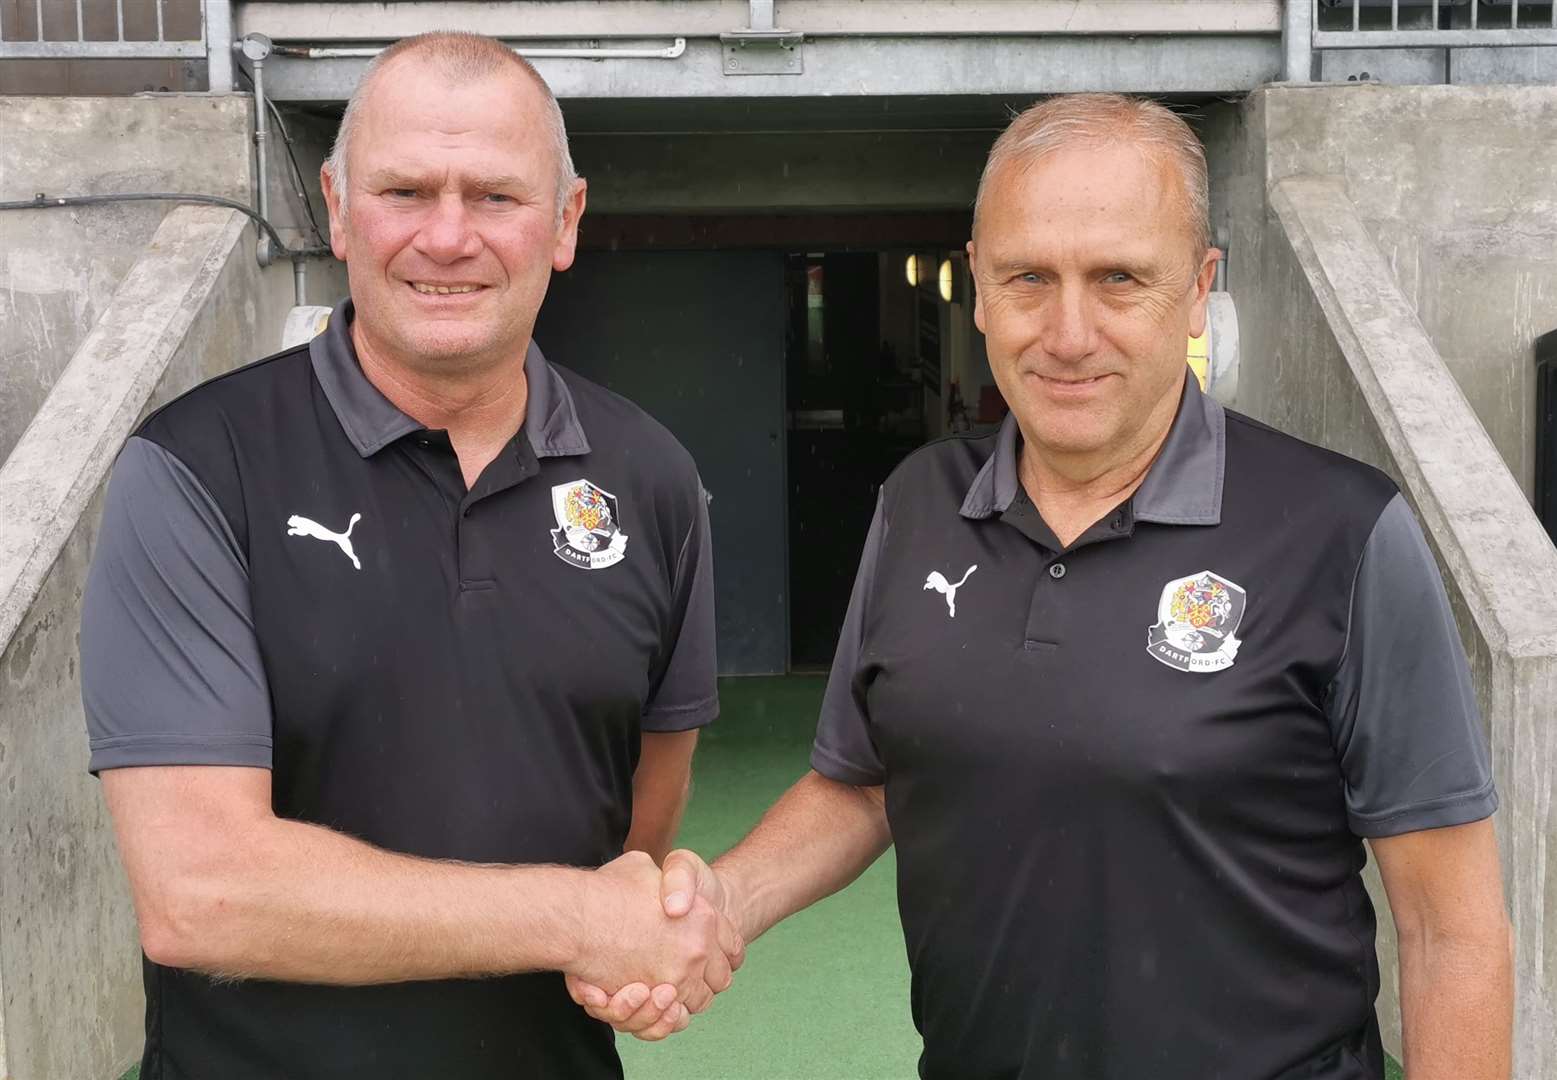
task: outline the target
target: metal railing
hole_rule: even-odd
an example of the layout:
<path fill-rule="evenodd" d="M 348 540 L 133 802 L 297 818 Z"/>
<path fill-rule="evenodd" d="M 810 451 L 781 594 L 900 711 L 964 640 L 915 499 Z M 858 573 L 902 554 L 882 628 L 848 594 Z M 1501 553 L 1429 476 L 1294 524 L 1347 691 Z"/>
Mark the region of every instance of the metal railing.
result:
<path fill-rule="evenodd" d="M 232 34 L 231 0 L 199 0 L 200 34 L 195 38 L 168 38 L 167 33 L 167 0 L 130 0 L 142 13 L 149 5 L 155 12 L 155 38 L 126 38 L 125 0 L 112 0 L 115 19 L 115 37 L 111 39 L 88 39 L 87 30 L 89 0 L 74 0 L 74 37 L 45 37 L 45 0 L 32 0 L 34 36 L 28 40 L 5 40 L 8 26 L 4 20 L 4 7 L 0 4 L 0 60 L 23 59 L 73 60 L 82 59 L 207 59 L 211 91 L 226 92 L 232 89 Z M 46 0 L 51 11 L 57 14 L 62 0 Z M 27 0 L 21 0 L 15 10 L 24 10 Z"/>
<path fill-rule="evenodd" d="M 1349 27 L 1326 26 L 1332 18 L 1321 18 L 1320 0 L 1311 0 L 1312 47 L 1316 50 L 1360 49 L 1557 46 L 1557 3 L 1535 3 L 1530 0 L 1501 0 L 1495 4 L 1480 0 L 1406 0 L 1326 0 L 1324 7 L 1345 22 L 1349 7 Z M 1416 22 L 1426 18 L 1427 26 L 1402 26 L 1402 7 Z M 1454 25 L 1442 27 L 1443 14 L 1448 12 Z M 1387 25 L 1382 17 L 1387 6 L 1389 16 Z"/>

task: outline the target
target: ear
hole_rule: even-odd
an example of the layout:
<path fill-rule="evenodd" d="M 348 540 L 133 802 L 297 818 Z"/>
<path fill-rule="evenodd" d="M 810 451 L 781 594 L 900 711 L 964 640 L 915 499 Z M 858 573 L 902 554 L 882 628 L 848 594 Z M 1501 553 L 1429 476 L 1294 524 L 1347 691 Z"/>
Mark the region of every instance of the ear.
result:
<path fill-rule="evenodd" d="M 329 220 L 330 244 L 333 253 L 338 260 L 346 261 L 345 223 L 340 203 L 341 192 L 337 189 L 332 171 L 327 161 L 321 166 L 320 175 L 321 189 L 326 202 Z"/>
<path fill-rule="evenodd" d="M 581 177 L 574 181 L 572 190 L 564 203 L 562 221 L 559 227 L 553 257 L 553 269 L 558 272 L 565 271 L 571 267 L 575 257 L 580 220 L 585 210 L 588 183 Z"/>
<path fill-rule="evenodd" d="M 972 284 L 974 294 L 973 301 L 973 320 L 978 330 L 982 333 L 986 333 L 982 291 L 978 286 L 977 259 L 975 242 L 971 239 L 965 246 L 968 260 L 969 278 Z"/>
<path fill-rule="evenodd" d="M 1215 276 L 1215 269 L 1222 256 L 1222 251 L 1213 247 L 1206 250 L 1195 278 L 1194 293 L 1189 320 L 1189 337 L 1198 337 L 1205 332 L 1208 299 Z"/>

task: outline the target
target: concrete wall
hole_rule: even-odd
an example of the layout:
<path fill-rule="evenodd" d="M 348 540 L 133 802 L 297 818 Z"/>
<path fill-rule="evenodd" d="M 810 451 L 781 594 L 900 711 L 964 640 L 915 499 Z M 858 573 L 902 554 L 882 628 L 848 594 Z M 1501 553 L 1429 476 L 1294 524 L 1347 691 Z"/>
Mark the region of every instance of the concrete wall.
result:
<path fill-rule="evenodd" d="M 338 118 L 282 109 L 281 114 L 298 169 L 294 172 L 287 154 L 288 145 L 274 115 L 271 116 L 267 182 L 269 217 L 288 247 L 329 247 L 329 219 L 319 180 L 320 166 L 329 153 L 338 125 Z M 348 295 L 345 264 L 330 258 L 309 258 L 306 263 L 305 303 L 331 306 Z"/>
<path fill-rule="evenodd" d="M 213 195 L 253 205 L 252 101 L 244 96 L 173 95 L 117 98 L 0 97 L 0 201 L 29 199 L 41 192 L 56 195 L 171 192 Z M 4 459 L 158 225 L 175 203 L 150 202 L 0 212 L 0 435 L 0 461 Z M 297 244 L 301 204 L 284 172 L 285 160 L 278 134 L 269 172 L 273 221 L 289 244 Z M 322 199 L 317 199 L 317 168 L 330 132 L 310 119 L 300 118 L 292 123 L 302 167 L 314 191 L 321 227 L 326 229 Z M 345 294 L 344 270 L 331 260 L 312 262 L 310 299 L 324 303 Z M 262 276 L 276 303 L 292 301 L 291 274 Z M 274 335 L 256 343 L 270 350 L 279 339 L 279 321 Z"/>
<path fill-rule="evenodd" d="M 294 292 L 290 262 L 258 267 L 253 224 L 236 211 L 149 203 L 0 212 L 0 521 L 0 754 L 0 1078 L 117 1077 L 140 1049 L 142 1002 L 133 916 L 97 783 L 85 774 L 87 754 L 76 658 L 81 590 L 97 527 L 102 480 L 135 418 L 202 379 L 275 350 Z M 115 98 L 0 98 L 0 199 L 29 199 L 34 193 L 79 194 L 167 191 L 217 195 L 253 205 L 252 102 L 240 95 Z M 271 216 L 287 242 L 297 244 L 302 213 L 277 132 L 270 174 Z M 321 226 L 326 228 L 316 171 L 333 130 L 309 117 L 288 120 Z M 327 259 L 310 263 L 308 300 L 330 303 L 345 293 L 344 267 Z"/>
<path fill-rule="evenodd" d="M 249 202 L 251 173 L 247 141 L 249 102 L 239 97 L 212 98 L 191 96 L 171 98 L 74 98 L 0 97 L 0 200 L 28 200 L 39 192 L 57 195 L 138 192 L 196 192 Z M 0 400 L 0 460 L 4 459 L 78 345 L 86 337 L 171 204 L 129 203 L 91 207 L 0 212 L 0 376 L 7 391 Z"/>
<path fill-rule="evenodd" d="M 1230 190 L 1260 177 L 1273 181 L 1298 174 L 1336 176 L 1387 258 L 1390 269 L 1527 498 L 1533 493 L 1535 400 L 1532 339 L 1557 327 L 1557 113 L 1557 87 L 1377 86 L 1351 84 L 1257 91 L 1240 114 L 1228 106 L 1209 114 L 1205 128 L 1212 150 L 1227 147 L 1212 189 L 1219 227 L 1230 225 Z M 1260 263 L 1256 236 L 1246 223 L 1233 231 L 1230 279 L 1248 284 Z M 1250 158 L 1239 148 L 1250 134 L 1264 150 Z"/>
<path fill-rule="evenodd" d="M 1218 227 L 1230 237 L 1229 287 L 1236 300 L 1243 343 L 1237 407 L 1287 431 L 1376 464 L 1398 478 L 1421 518 L 1445 572 L 1487 727 L 1502 804 L 1496 820 L 1516 940 L 1516 1078 L 1534 1080 L 1557 1069 L 1557 1008 L 1551 982 L 1557 967 L 1557 833 L 1551 794 L 1557 766 L 1557 555 L 1529 508 L 1525 434 L 1529 429 L 1530 340 L 1553 311 L 1553 249 L 1553 192 L 1511 148 L 1549 163 L 1557 90 L 1340 87 L 1267 89 L 1237 108 L 1207 117 L 1208 143 L 1224 149 L 1213 192 Z M 1379 1005 L 1389 1047 L 1399 1054 L 1397 946 L 1376 872 L 1369 879 L 1381 918 L 1379 952 L 1385 987 Z M 1522 116 L 1526 125 L 1511 132 L 1503 117 Z M 1435 141 L 1452 133 L 1453 150 L 1440 150 Z"/>
<path fill-rule="evenodd" d="M 274 336 L 291 301 L 289 265 L 260 270 L 252 255 L 252 228 L 233 210 L 185 207 L 165 218 L 0 473 L 0 518 L 8 522 L 0 547 L 0 859 L 0 1076 L 17 1080 L 118 1076 L 139 1051 L 143 1009 L 133 913 L 97 782 L 86 774 L 87 750 L 77 662 L 79 611 L 84 579 L 98 525 L 102 485 L 117 449 L 139 416 L 198 382 L 260 352 L 257 340 Z"/>

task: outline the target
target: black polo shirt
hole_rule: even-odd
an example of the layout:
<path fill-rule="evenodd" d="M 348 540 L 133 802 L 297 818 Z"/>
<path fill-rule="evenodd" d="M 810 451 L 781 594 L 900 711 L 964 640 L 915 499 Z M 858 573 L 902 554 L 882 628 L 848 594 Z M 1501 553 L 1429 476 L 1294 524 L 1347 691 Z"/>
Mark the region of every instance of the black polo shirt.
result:
<path fill-rule="evenodd" d="M 717 715 L 710 551 L 706 507 L 692 459 L 667 431 L 626 400 L 548 363 L 532 344 L 525 363 L 529 401 L 523 426 L 468 492 L 446 432 L 427 430 L 394 407 L 363 375 L 351 347 L 349 301 L 314 341 L 206 383 L 152 415 L 128 442 L 113 472 L 85 602 L 82 632 L 83 688 L 95 771 L 136 765 L 239 765 L 271 768 L 278 816 L 321 824 L 398 853 L 482 862 L 599 865 L 620 854 L 629 826 L 641 731 L 684 731 Z M 612 1032 L 569 1001 L 558 973 L 341 989 L 253 980 L 227 984 L 146 962 L 147 1038 L 142 1078 L 619 1077 Z"/>
<path fill-rule="evenodd" d="M 1373 913 L 1361 879 L 1366 838 L 1484 819 L 1497 805 L 1470 679 L 1440 579 L 1417 525 L 1393 483 L 1380 472 L 1225 411 L 1190 380 L 1161 454 L 1136 493 L 1063 550 L 1018 483 L 1019 430 L 1010 417 L 995 436 L 947 438 L 910 456 L 884 485 L 832 672 L 811 763 L 823 774 L 851 785 L 884 785 L 899 867 L 899 901 L 912 975 L 912 1014 L 925 1042 L 920 1075 L 937 1078 L 1225 1080 L 1382 1078 Z"/>

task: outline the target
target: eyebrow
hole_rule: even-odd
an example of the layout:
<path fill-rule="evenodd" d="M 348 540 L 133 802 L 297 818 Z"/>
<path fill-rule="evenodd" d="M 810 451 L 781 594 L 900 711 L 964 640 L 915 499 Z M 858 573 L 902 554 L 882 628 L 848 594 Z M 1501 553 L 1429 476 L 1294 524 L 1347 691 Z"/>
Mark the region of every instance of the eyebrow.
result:
<path fill-rule="evenodd" d="M 1154 259 L 1130 256 L 1123 256 L 1118 258 L 1097 260 L 1092 270 L 1124 271 L 1138 277 L 1148 277 L 1161 270 Z M 1039 261 L 1016 258 L 996 261 L 990 268 L 997 275 L 1031 272 L 1048 273 L 1053 270 Z"/>
<path fill-rule="evenodd" d="M 388 188 L 392 187 L 419 188 L 425 185 L 428 177 L 386 168 L 374 170 L 366 175 L 365 180 L 369 187 L 381 187 Z"/>
<path fill-rule="evenodd" d="M 1041 269 L 1031 260 L 1014 259 L 1016 260 L 1000 260 L 991 264 L 990 270 L 998 275 L 1004 275 Z"/>
<path fill-rule="evenodd" d="M 406 172 L 390 168 L 370 172 L 366 180 L 369 186 L 383 189 L 392 188 L 422 189 L 434 183 L 431 175 Z M 465 183 L 465 188 L 489 192 L 514 188 L 529 190 L 529 183 L 520 176 L 508 174 L 488 174 L 471 178 Z"/>
<path fill-rule="evenodd" d="M 515 188 L 528 189 L 529 185 L 525 179 L 516 175 L 504 174 L 493 174 L 473 178 L 468 185 L 479 190 L 492 191 L 508 188 Z"/>

